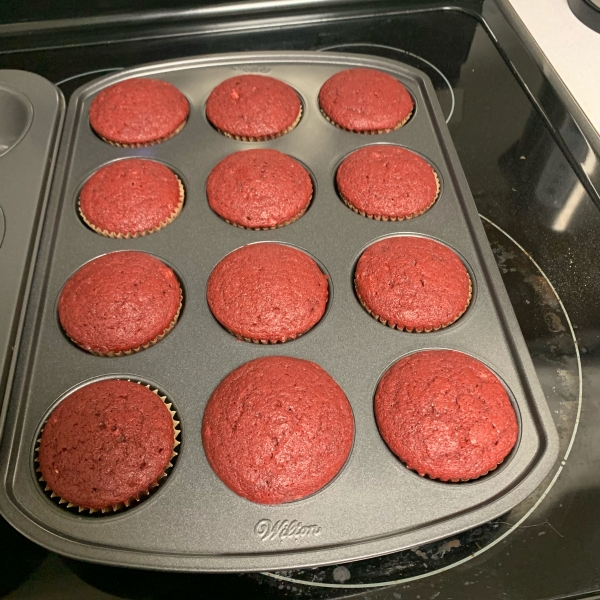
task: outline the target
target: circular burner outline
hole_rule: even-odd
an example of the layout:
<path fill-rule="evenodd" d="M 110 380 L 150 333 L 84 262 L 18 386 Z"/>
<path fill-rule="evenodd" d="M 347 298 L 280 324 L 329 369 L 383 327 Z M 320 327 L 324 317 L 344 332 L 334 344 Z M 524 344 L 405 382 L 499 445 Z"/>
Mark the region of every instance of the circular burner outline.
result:
<path fill-rule="evenodd" d="M 554 294 L 565 316 L 574 346 L 577 363 L 578 381 L 578 401 L 577 412 L 571 438 L 565 453 L 560 462 L 559 466 L 547 487 L 531 508 L 515 523 L 506 531 L 497 538 L 484 547 L 468 556 L 453 563 L 427 573 L 391 581 L 360 584 L 337 584 L 307 581 L 284 576 L 275 573 L 261 572 L 262 575 L 278 580 L 300 585 L 312 587 L 343 589 L 365 589 L 391 587 L 400 584 L 404 584 L 442 573 L 467 562 L 479 556 L 502 541 L 526 521 L 544 500 L 553 487 L 565 466 L 572 449 L 577 433 L 581 415 L 582 403 L 582 368 L 579 348 L 571 320 L 560 297 L 552 283 L 532 256 L 510 235 L 488 218 L 480 214 L 480 218 L 488 223 L 500 232 L 525 254 L 544 278 Z"/>

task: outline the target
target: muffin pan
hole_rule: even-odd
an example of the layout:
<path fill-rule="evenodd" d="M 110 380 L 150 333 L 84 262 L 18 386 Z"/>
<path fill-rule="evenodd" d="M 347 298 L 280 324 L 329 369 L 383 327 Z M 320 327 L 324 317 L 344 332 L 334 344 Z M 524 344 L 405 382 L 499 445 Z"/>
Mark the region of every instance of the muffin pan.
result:
<path fill-rule="evenodd" d="M 35 74 L 16 70 L 0 70 L 0 312 L 0 408 L 5 394 L 9 390 L 23 319 L 22 308 L 26 303 L 30 282 L 30 268 L 39 238 L 40 226 L 50 191 L 50 184 L 55 163 L 58 136 L 63 121 L 65 104 L 61 91 L 47 80 Z M 3 414 L 0 410 L 0 436 L 2 429 Z"/>
<path fill-rule="evenodd" d="M 272 52 L 201 57 L 160 63 L 125 71 L 81 87 L 71 99 L 42 240 L 0 455 L 0 510 L 7 519 L 32 540 L 63 554 L 108 564 L 181 571 L 236 571 L 282 569 L 361 559 L 418 545 L 476 526 L 509 510 L 534 491 L 555 462 L 558 451 L 556 431 L 430 81 L 421 71 L 393 61 L 368 56 L 306 52 Z M 346 465 L 332 483 L 308 498 L 275 507 L 253 504 L 229 490 L 210 468 L 203 451 L 200 433 L 204 408 L 214 388 L 230 371 L 251 359 L 271 355 L 287 355 L 314 361 L 326 370 L 345 391 L 355 416 L 355 442 Z M 75 514 L 51 502 L 37 480 L 34 463 L 36 435 L 59 398 L 84 382 L 109 376 L 151 381 L 175 403 L 181 425 L 181 453 L 164 486 L 137 507 L 96 518 Z M 465 483 L 441 483 L 411 473 L 390 451 L 377 431 L 372 402 L 378 381 L 389 366 L 405 354 L 431 348 L 456 349 L 477 358 L 494 371 L 505 384 L 514 403 L 520 428 L 517 444 L 503 464 L 483 478 Z M 137 354 L 116 358 L 94 357 L 71 344 L 61 332 L 56 313 L 56 300 L 65 280 L 85 262 L 107 252 L 126 249 L 150 252 L 174 268 L 185 287 L 185 308 L 174 330 L 155 346 Z M 299 339 L 268 346 L 238 341 L 213 319 L 206 300 L 206 282 L 215 265 L 232 250 L 259 240 L 287 243 L 312 254 L 330 275 L 330 301 L 323 320 Z M 462 258 L 472 279 L 473 295 L 468 311 L 449 327 L 427 334 L 393 330 L 372 318 L 359 303 L 353 287 L 354 267 L 364 248 L 390 234 L 428 236 L 449 246 Z M 205 190 L 206 179 L 216 163 L 235 151 L 259 147 L 280 149 L 308 167 L 315 184 L 313 200 L 305 214 L 289 226 L 269 231 L 246 230 L 230 226 L 208 207 Z M 165 163 L 181 177 L 187 193 L 181 216 L 158 233 L 135 239 L 109 239 L 92 232 L 77 216 L 77 195 L 84 181 L 101 166 L 124 157 L 145 157 Z M 334 184 L 335 170 L 345 156 L 362 146 L 381 143 L 403 146 L 425 157 L 435 169 L 442 185 L 437 201 L 426 213 L 406 221 L 375 221 L 356 214 L 341 201 Z M 177 86 L 189 99 L 191 111 L 187 124 L 176 136 L 158 145 L 140 148 L 119 148 L 103 142 L 90 128 L 87 116 L 93 96 L 112 83 L 140 75 L 163 79 Z M 290 84 L 298 93 L 304 106 L 301 121 L 292 132 L 267 142 L 241 142 L 222 136 L 205 119 L 205 100 L 216 85 L 239 72 L 265 74 Z M 360 135 L 333 126 L 320 113 L 317 97 L 320 87 L 335 72 L 358 66 L 380 69 L 399 79 L 414 97 L 415 111 L 406 125 L 385 135 Z"/>

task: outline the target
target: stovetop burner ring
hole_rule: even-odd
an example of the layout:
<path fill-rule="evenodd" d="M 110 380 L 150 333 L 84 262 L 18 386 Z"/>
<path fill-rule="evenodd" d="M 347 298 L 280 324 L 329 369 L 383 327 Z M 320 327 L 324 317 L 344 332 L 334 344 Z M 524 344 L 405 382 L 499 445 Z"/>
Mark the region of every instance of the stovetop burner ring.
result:
<path fill-rule="evenodd" d="M 509 525 L 509 528 L 483 547 L 456 561 L 433 570 L 404 578 L 381 582 L 351 584 L 347 583 L 331 583 L 315 581 L 309 581 L 270 572 L 263 572 L 259 574 L 285 583 L 310 587 L 337 589 L 359 590 L 388 587 L 401 584 L 405 584 L 440 574 L 481 555 L 505 539 L 525 522 L 538 508 L 554 486 L 565 466 L 572 449 L 577 434 L 582 408 L 582 368 L 579 347 L 572 322 L 556 289 L 534 258 L 509 234 L 488 218 L 480 214 L 480 218 L 498 231 L 517 247 L 530 261 L 548 285 L 565 317 L 574 346 L 577 366 L 578 386 L 577 411 L 569 443 L 556 471 L 545 489 L 533 505 L 513 524 L 498 520 L 497 523 Z M 334 565 L 338 568 L 344 565 Z"/>
<path fill-rule="evenodd" d="M 92 75 L 101 74 L 105 74 L 124 70 L 124 67 L 116 67 L 112 68 L 106 68 L 89 71 L 78 73 L 63 79 L 55 83 L 56 86 L 60 86 L 75 79 Z"/>

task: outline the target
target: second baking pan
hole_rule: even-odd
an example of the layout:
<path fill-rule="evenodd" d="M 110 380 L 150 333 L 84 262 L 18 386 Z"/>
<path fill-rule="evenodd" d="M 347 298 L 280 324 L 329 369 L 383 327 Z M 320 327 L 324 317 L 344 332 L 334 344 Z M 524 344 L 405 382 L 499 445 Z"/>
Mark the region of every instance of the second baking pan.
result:
<path fill-rule="evenodd" d="M 22 310 L 29 292 L 31 266 L 40 239 L 41 221 L 46 208 L 57 153 L 58 139 L 64 118 L 65 104 L 61 91 L 47 80 L 33 73 L 15 70 L 0 70 L 0 314 L 0 438 L 2 434 L 2 401 L 12 381 L 12 371 L 24 315 Z"/>

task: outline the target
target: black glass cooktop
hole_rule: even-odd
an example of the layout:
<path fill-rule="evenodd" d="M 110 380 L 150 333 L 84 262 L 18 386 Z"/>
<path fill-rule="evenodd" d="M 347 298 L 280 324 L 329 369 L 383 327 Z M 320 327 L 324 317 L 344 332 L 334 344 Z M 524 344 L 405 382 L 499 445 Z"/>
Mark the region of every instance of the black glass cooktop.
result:
<path fill-rule="evenodd" d="M 236 10 L 223 4 L 181 12 L 148 12 L 123 20 L 114 17 L 119 8 L 110 2 L 106 12 L 110 19 L 87 19 L 94 11 L 70 5 L 55 17 L 87 17 L 78 21 L 1 25 L 0 67 L 31 70 L 58 84 L 67 97 L 80 85 L 109 71 L 168 58 L 233 51 L 279 49 L 326 49 L 374 54 L 397 59 L 422 69 L 431 77 L 552 412 L 561 440 L 560 460 L 535 494 L 509 513 L 476 529 L 429 545 L 370 560 L 313 569 L 263 574 L 213 575 L 158 573 L 95 565 L 60 557 L 31 543 L 0 519 L 0 596 L 14 600 L 36 598 L 134 599 L 193 598 L 342 598 L 418 600 L 591 598 L 600 588 L 600 563 L 597 550 L 600 537 L 600 398 L 600 279 L 596 260 L 600 251 L 599 159 L 493 0 L 410 4 L 395 2 L 246 3 Z M 3 22 L 32 19 L 20 9 Z M 125 2 L 122 10 L 134 10 L 142 2 Z M 40 19 L 52 16 L 40 6 Z"/>

